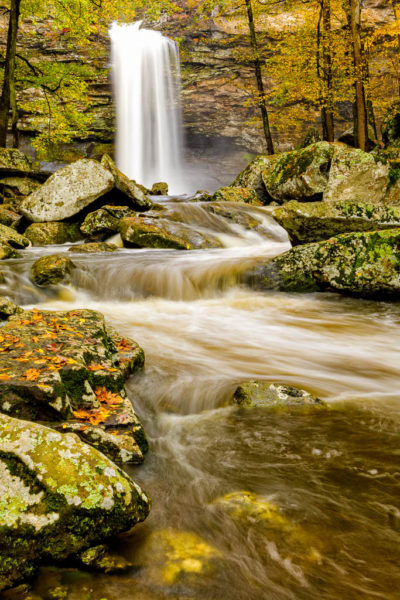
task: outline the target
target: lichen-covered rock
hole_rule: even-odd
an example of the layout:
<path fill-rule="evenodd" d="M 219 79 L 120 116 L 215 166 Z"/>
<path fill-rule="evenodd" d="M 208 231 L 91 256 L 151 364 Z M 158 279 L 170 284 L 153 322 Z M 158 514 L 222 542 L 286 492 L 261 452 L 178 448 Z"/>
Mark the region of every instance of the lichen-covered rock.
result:
<path fill-rule="evenodd" d="M 246 277 L 247 281 L 255 287 L 263 289 L 278 289 L 286 291 L 303 292 L 326 290 L 336 291 L 364 297 L 400 299 L 400 229 L 391 230 L 341 234 L 326 241 L 298 246 L 268 262 L 253 269 Z"/>
<path fill-rule="evenodd" d="M 374 202 L 380 202 L 384 199 L 389 183 L 389 165 L 376 160 L 375 156 L 358 149 L 341 144 L 336 143 L 329 174 L 329 180 L 323 194 L 324 201 L 336 200 L 341 201 L 365 202 L 369 203 Z"/>
<path fill-rule="evenodd" d="M 0 415 L 0 539 L 0 591 L 33 574 L 41 562 L 62 560 L 112 535 L 128 530 L 137 523 L 145 519 L 149 511 L 149 500 L 145 493 L 124 473 L 104 455 L 82 442 L 73 434 L 63 435 L 44 426 L 14 419 L 5 415 Z"/>
<path fill-rule="evenodd" d="M 0 260 L 2 260 L 10 258 L 17 258 L 20 256 L 18 252 L 12 247 L 7 243 L 4 243 L 0 241 Z M 2 275 L 2 273 L 0 273 L 0 281 L 3 282 Z"/>
<path fill-rule="evenodd" d="M 392 229 L 400 226 L 400 206 L 383 203 L 379 204 L 353 201 L 335 201 L 307 203 L 292 201 L 273 210 L 272 217 L 287 231 L 291 243 L 295 245 L 321 241 L 342 233 L 350 232 Z"/>
<path fill-rule="evenodd" d="M 79 560 L 82 564 L 84 566 L 92 570 L 107 573 L 121 573 L 133 567 L 133 564 L 128 561 L 123 557 L 112 553 L 106 545 L 102 544 L 102 545 L 95 546 L 83 551 L 79 555 Z"/>
<path fill-rule="evenodd" d="M 249 204 L 258 206 L 262 205 L 262 204 L 254 190 L 249 188 L 235 187 L 223 187 L 218 189 L 213 196 L 212 201 L 237 202 Z"/>
<path fill-rule="evenodd" d="M 114 176 L 97 161 L 86 159 L 82 159 L 62 168 L 52 175 L 39 189 L 23 200 L 20 206 L 20 210 L 25 217 L 33 222 L 59 221 L 75 215 L 112 189 L 114 185 Z"/>
<path fill-rule="evenodd" d="M 129 199 L 132 206 L 136 211 L 146 211 L 152 209 L 152 203 L 151 201 L 141 187 L 136 184 L 133 180 L 131 180 L 117 168 L 113 160 L 105 153 L 101 161 L 101 165 L 111 173 L 114 179 L 116 188 L 125 196 Z"/>
<path fill-rule="evenodd" d="M 319 142 L 302 149 L 284 153 L 275 157 L 274 161 L 262 171 L 262 176 L 265 187 L 271 198 L 280 203 L 292 200 L 313 201 L 320 200 L 327 186 L 330 167 L 334 152 L 334 145 L 327 142 Z"/>
<path fill-rule="evenodd" d="M 258 381 L 249 381 L 241 384 L 236 390 L 234 394 L 233 402 L 243 408 L 250 408 L 261 407 L 270 408 L 305 407 L 314 406 L 321 407 L 326 405 L 320 399 L 306 391 L 289 385 L 281 384 L 276 384 L 260 380 Z"/>
<path fill-rule="evenodd" d="M 24 236 L 30 240 L 33 246 L 41 246 L 57 244 L 63 244 L 68 242 L 72 243 L 82 239 L 78 224 L 52 221 L 54 222 L 32 223 L 30 224 L 25 231 Z"/>
<path fill-rule="evenodd" d="M 14 248 L 21 248 L 19 249 L 25 248 L 31 245 L 30 240 L 16 232 L 15 230 L 10 227 L 0 224 L 0 243 L 6 244 Z"/>
<path fill-rule="evenodd" d="M 135 218 L 127 217 L 120 220 L 120 233 L 125 246 L 132 247 L 159 248 L 168 248 L 186 250 L 205 248 L 220 247 L 221 245 L 219 241 L 199 232 L 187 225 L 161 218 Z"/>
<path fill-rule="evenodd" d="M 0 343 L 0 411 L 9 415 L 30 420 L 40 419 L 54 425 L 58 419 L 61 431 L 73 424 L 73 430 L 86 441 L 101 449 L 107 455 L 122 462 L 138 462 L 148 446 L 143 428 L 126 394 L 124 383 L 128 376 L 143 368 L 144 362 L 144 351 L 134 342 L 117 334 L 112 328 L 106 328 L 103 316 L 93 311 L 81 310 L 65 312 L 47 312 L 35 310 L 15 315 L 1 328 Z M 101 436 L 97 428 L 102 429 L 107 435 Z M 112 444 L 109 435 L 117 436 Z"/>
<path fill-rule="evenodd" d="M 17 230 L 18 227 L 22 219 L 21 215 L 13 210 L 12 206 L 8 205 L 0 205 L 0 224 L 4 225 L 13 229 Z"/>
<path fill-rule="evenodd" d="M 265 169 L 271 168 L 278 156 L 278 155 L 271 156 L 269 155 L 259 155 L 252 160 L 243 171 L 239 174 L 231 185 L 234 187 L 247 188 L 254 190 L 261 203 L 266 204 L 270 202 L 271 198 L 266 189 L 263 181 L 262 174 Z"/>
<path fill-rule="evenodd" d="M 155 183 L 154 183 L 151 189 L 151 195 L 161 195 L 165 196 L 168 195 L 168 184 L 164 182 L 157 182 Z"/>
<path fill-rule="evenodd" d="M 12 177 L 8 177 L 0 179 L 0 191 L 3 196 L 12 198 L 21 200 L 23 198 L 30 195 L 40 187 L 40 183 L 34 179 L 27 177 L 19 177 L 16 176 Z"/>
<path fill-rule="evenodd" d="M 75 253 L 92 253 L 109 252 L 113 252 L 118 250 L 118 248 L 115 244 L 103 242 L 94 242 L 90 243 L 75 245 L 69 248 L 69 251 Z"/>
<path fill-rule="evenodd" d="M 11 171 L 28 172 L 32 169 L 32 164 L 30 159 L 23 152 L 18 149 L 6 148 L 0 148 L 0 169 L 6 169 Z"/>
<path fill-rule="evenodd" d="M 44 287 L 57 284 L 64 280 L 71 275 L 74 265 L 70 259 L 59 255 L 52 255 L 48 256 L 44 256 L 36 260 L 31 267 L 31 277 L 34 283 L 39 286 Z"/>
<path fill-rule="evenodd" d="M 93 238 L 103 237 L 108 236 L 119 231 L 120 220 L 125 217 L 130 216 L 135 216 L 135 212 L 131 208 L 124 206 L 118 206 L 106 205 L 101 208 L 88 214 L 85 218 L 81 226 L 81 232 L 86 236 Z"/>
<path fill-rule="evenodd" d="M 0 296 L 0 319 L 6 320 L 8 317 L 18 313 L 24 313 L 23 309 L 18 306 L 6 297 Z"/>

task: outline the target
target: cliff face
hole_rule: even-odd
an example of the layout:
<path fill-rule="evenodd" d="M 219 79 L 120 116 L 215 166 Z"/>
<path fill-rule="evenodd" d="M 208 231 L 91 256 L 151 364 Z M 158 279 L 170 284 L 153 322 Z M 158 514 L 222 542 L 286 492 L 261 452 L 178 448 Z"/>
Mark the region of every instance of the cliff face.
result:
<path fill-rule="evenodd" d="M 240 58 L 249 54 L 249 45 L 245 22 L 226 20 L 215 17 L 203 22 L 194 22 L 191 12 L 184 12 L 159 26 L 168 34 L 180 39 L 182 53 L 182 101 L 187 145 L 189 157 L 206 156 L 206 162 L 215 161 L 215 155 L 223 149 L 228 170 L 234 173 L 248 157 L 244 153 L 264 151 L 264 141 L 256 107 L 249 105 L 248 90 L 255 76 L 250 65 Z M 19 38 L 19 52 L 29 59 L 36 57 L 46 61 L 56 61 L 64 63 L 90 63 L 99 68 L 90 83 L 89 91 L 92 104 L 90 110 L 94 117 L 90 133 L 83 139 L 77 139 L 77 147 L 85 154 L 95 154 L 103 149 L 103 144 L 112 144 L 114 137 L 114 112 L 110 77 L 105 68 L 109 60 L 109 43 L 107 39 L 95 40 L 98 50 L 95 59 L 71 49 L 64 33 L 49 37 L 46 22 L 39 25 L 26 21 L 22 26 Z M 389 0 L 364 0 L 364 18 L 370 27 L 390 22 L 393 18 Z M 48 118 L 26 111 L 20 114 L 19 128 L 24 135 L 22 145 L 39 130 L 46 127 Z M 314 125 L 318 115 L 310 109 L 309 122 L 304 124 L 303 131 L 295 130 L 289 126 L 276 137 L 278 149 L 286 149 L 296 144 L 310 125 Z M 261 43 L 265 48 L 284 22 L 292 17 L 283 4 L 281 12 L 262 25 L 263 30 L 258 32 Z M 341 116 L 337 124 L 339 133 L 348 128 L 351 120 L 351 106 L 345 105 L 340 108 Z M 0 40 L 4 49 L 6 39 L 7 17 L 0 18 Z M 40 92 L 32 88 L 20 92 L 20 100 L 27 101 Z M 267 89 L 272 82 L 265 80 Z"/>

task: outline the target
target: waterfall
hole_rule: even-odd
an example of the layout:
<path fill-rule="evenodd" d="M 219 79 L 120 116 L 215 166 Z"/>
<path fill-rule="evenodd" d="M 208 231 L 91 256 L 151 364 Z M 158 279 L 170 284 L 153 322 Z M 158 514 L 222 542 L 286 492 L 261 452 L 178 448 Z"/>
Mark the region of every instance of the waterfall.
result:
<path fill-rule="evenodd" d="M 182 193 L 181 172 L 181 153 L 182 149 L 181 132 L 180 87 L 180 72 L 179 51 L 176 43 L 159 32 L 139 28 L 142 22 L 128 25 L 113 24 L 111 30 L 113 80 L 117 114 L 116 158 L 118 167 L 131 178 L 148 187 L 158 181 L 167 181 L 172 193 Z"/>

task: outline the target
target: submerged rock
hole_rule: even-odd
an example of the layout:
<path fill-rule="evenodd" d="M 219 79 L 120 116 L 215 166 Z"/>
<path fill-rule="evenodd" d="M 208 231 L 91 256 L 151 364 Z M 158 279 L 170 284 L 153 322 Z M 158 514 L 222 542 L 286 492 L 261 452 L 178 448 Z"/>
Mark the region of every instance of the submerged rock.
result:
<path fill-rule="evenodd" d="M 271 201 L 271 197 L 268 193 L 265 187 L 262 176 L 263 171 L 268 168 L 271 168 L 278 156 L 278 155 L 271 156 L 269 155 L 259 155 L 252 160 L 243 171 L 239 174 L 231 185 L 234 187 L 246 188 L 253 189 L 261 203 L 266 204 Z"/>
<path fill-rule="evenodd" d="M 390 230 L 343 234 L 325 241 L 296 247 L 268 262 L 257 267 L 247 274 L 247 281 L 259 289 L 278 289 L 291 292 L 305 292 L 327 290 L 380 299 L 387 297 L 395 299 L 400 297 L 400 229 Z"/>
<path fill-rule="evenodd" d="M 164 182 L 156 182 L 158 183 L 154 183 L 151 189 L 151 195 L 161 195 L 165 196 L 168 195 L 168 184 Z"/>
<path fill-rule="evenodd" d="M 266 407 L 270 408 L 275 407 L 307 407 L 311 405 L 320 407 L 325 406 L 324 402 L 315 396 L 304 390 L 289 385 L 272 383 L 259 380 L 261 381 L 251 381 L 243 383 L 236 389 L 233 399 L 234 403 L 244 408 Z"/>
<path fill-rule="evenodd" d="M 82 564 L 92 570 L 99 571 L 105 573 L 121 573 L 133 567 L 133 564 L 128 561 L 123 557 L 112 553 L 108 547 L 105 544 L 101 545 L 95 546 L 83 551 L 79 555 L 79 559 Z"/>
<path fill-rule="evenodd" d="M 69 242 L 73 243 L 83 238 L 78 224 L 52 221 L 54 222 L 33 223 L 28 226 L 24 234 L 31 242 L 33 246 L 41 246 L 57 244 L 63 244 Z"/>
<path fill-rule="evenodd" d="M 253 189 L 248 188 L 236 187 L 223 187 L 218 189 L 213 196 L 212 201 L 234 202 L 239 202 L 258 206 L 262 205 L 256 193 Z"/>
<path fill-rule="evenodd" d="M 122 219 L 120 223 L 120 232 L 124 245 L 133 247 L 154 248 L 168 248 L 186 250 L 205 248 L 221 247 L 220 242 L 205 235 L 182 223 L 176 222 L 161 218 L 134 218 L 128 217 Z"/>
<path fill-rule="evenodd" d="M 81 441 L 73 434 L 62 435 L 44 426 L 0 415 L 0 498 L 0 532 L 2 542 L 0 546 L 0 591 L 33 574 L 41 562 L 62 560 L 112 535 L 128 530 L 137 523 L 145 519 L 149 511 L 149 499 L 133 481 L 105 456 Z"/>
<path fill-rule="evenodd" d="M 307 203 L 292 201 L 273 210 L 272 216 L 288 233 L 291 243 L 295 245 L 321 241 L 342 233 L 350 232 L 389 229 L 400 227 L 400 206 L 385 204 L 366 203 L 353 201 L 338 201 Z"/>
<path fill-rule="evenodd" d="M 327 185 L 331 163 L 334 153 L 334 145 L 327 142 L 319 142 L 302 149 L 284 153 L 276 156 L 274 161 L 263 170 L 262 176 L 265 187 L 270 197 L 280 203 L 292 200 L 314 201 L 321 199 Z"/>
<path fill-rule="evenodd" d="M 136 214 L 131 208 L 124 206 L 118 206 L 106 205 L 101 208 L 88 214 L 81 226 L 80 231 L 86 236 L 95 238 L 108 236 L 119 231 L 120 221 L 123 218 L 129 216 L 136 216 Z"/>
<path fill-rule="evenodd" d="M 57 171 L 44 184 L 21 203 L 20 210 L 25 217 L 34 222 L 60 221 L 74 215 L 111 190 L 114 186 L 114 177 L 109 171 L 96 161 L 87 159 L 81 159 Z"/>
<path fill-rule="evenodd" d="M 70 247 L 68 251 L 75 253 L 92 253 L 109 252 L 113 252 L 119 249 L 115 244 L 108 243 L 102 242 L 93 242 L 91 243 L 81 244 Z"/>
<path fill-rule="evenodd" d="M 131 201 L 132 207 L 137 211 L 146 211 L 152 209 L 152 203 L 144 191 L 142 187 L 138 185 L 135 181 L 131 180 L 117 168 L 113 160 L 106 154 L 102 158 L 101 165 L 111 173 L 114 178 L 116 188 Z"/>
<path fill-rule="evenodd" d="M 74 265 L 70 259 L 59 255 L 51 255 L 49 256 L 45 256 L 40 258 L 34 262 L 31 268 L 31 277 L 34 283 L 39 286 L 44 287 L 57 284 L 64 280 L 71 275 Z"/>
<path fill-rule="evenodd" d="M 203 207 L 206 212 L 220 216 L 227 220 L 239 225 L 248 230 L 257 230 L 261 224 L 261 220 L 258 220 L 254 215 L 243 209 L 243 207 L 230 203 L 222 202 L 220 203 L 212 202 L 207 204 Z"/>

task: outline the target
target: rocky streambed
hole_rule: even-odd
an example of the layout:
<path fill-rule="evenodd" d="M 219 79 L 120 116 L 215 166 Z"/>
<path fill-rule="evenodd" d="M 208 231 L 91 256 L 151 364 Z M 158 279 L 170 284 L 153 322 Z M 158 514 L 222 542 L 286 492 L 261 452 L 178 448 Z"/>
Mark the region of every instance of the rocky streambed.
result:
<path fill-rule="evenodd" d="M 155 196 L 120 173 L 110 159 L 77 162 L 39 182 L 26 158 L 10 151 L 0 185 L 4 202 L 0 207 L 2 260 L 0 354 L 0 455 L 2 492 L 0 558 L 3 598 L 131 599 L 183 598 L 218 599 L 228 592 L 233 600 L 269 598 L 395 598 L 398 585 L 398 393 L 399 282 L 397 158 L 391 153 L 373 157 L 339 144 L 318 144 L 301 151 L 256 159 L 230 187 L 192 198 Z"/>

